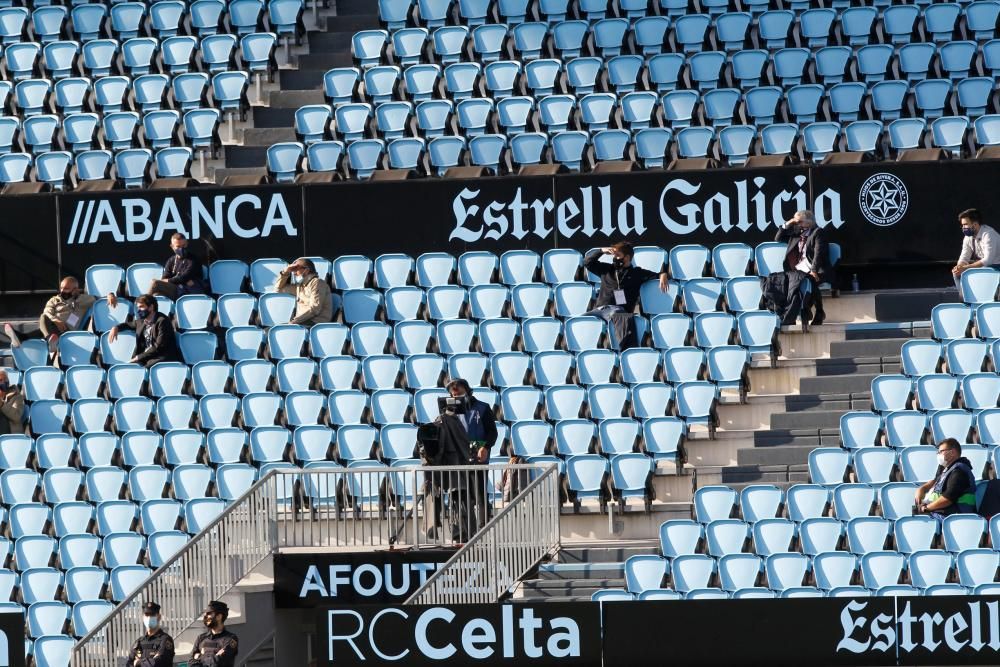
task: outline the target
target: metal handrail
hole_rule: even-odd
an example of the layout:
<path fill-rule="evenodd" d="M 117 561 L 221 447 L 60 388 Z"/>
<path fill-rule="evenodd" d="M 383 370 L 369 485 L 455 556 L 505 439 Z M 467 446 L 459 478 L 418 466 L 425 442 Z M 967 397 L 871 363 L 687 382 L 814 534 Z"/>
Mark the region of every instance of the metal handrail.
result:
<path fill-rule="evenodd" d="M 478 513 L 489 512 L 496 517 L 482 528 L 486 532 L 515 505 L 522 505 L 531 490 L 548 483 L 557 496 L 557 477 L 553 477 L 554 466 L 523 465 L 375 468 L 345 468 L 338 466 L 270 470 L 152 574 L 79 641 L 73 650 L 72 667 L 104 667 L 127 654 L 141 621 L 143 601 L 158 601 L 168 618 L 184 620 L 187 630 L 210 600 L 221 599 L 272 553 L 286 547 L 346 547 L 358 549 L 381 547 L 391 543 L 416 547 L 425 545 L 452 546 L 468 537 L 467 532 L 444 536 L 447 515 L 460 503 Z M 525 478 L 538 475 L 509 506 L 505 498 L 482 486 L 479 499 L 469 490 L 492 479 L 492 475 L 500 472 Z M 452 502 L 425 502 L 443 482 L 462 478 L 460 495 L 451 495 Z M 555 499 L 555 536 L 558 543 L 558 503 Z M 522 525 L 530 529 L 537 516 Z M 543 522 L 550 529 L 550 518 Z"/>
<path fill-rule="evenodd" d="M 273 491 L 276 487 L 270 482 L 284 471 L 276 470 L 270 472 L 252 486 L 133 591 L 73 647 L 72 663 L 73 667 L 95 667 L 116 664 L 117 658 L 126 656 L 141 620 L 142 599 L 155 598 L 172 617 L 194 620 L 208 601 L 220 598 L 272 552 L 273 536 Z M 249 557 L 249 565 L 230 572 L 233 576 L 225 577 L 207 560 L 212 553 L 191 555 L 207 543 L 209 552 L 216 546 L 222 559 Z M 242 523 L 253 524 L 256 529 L 250 539 L 238 541 L 228 539 L 235 529 L 233 517 L 239 514 Z"/>
<path fill-rule="evenodd" d="M 559 515 L 560 510 L 557 465 L 549 464 L 543 473 L 527 484 L 515 499 L 498 513 L 464 546 L 405 601 L 405 605 L 430 604 L 487 604 L 495 602 L 529 571 L 558 548 L 560 542 Z"/>

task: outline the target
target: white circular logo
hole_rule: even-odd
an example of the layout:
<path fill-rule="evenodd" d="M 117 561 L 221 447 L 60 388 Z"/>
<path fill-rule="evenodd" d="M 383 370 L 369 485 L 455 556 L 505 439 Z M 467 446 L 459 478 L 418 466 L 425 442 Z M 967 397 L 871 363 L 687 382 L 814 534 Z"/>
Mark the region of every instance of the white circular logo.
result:
<path fill-rule="evenodd" d="M 898 222 L 906 212 L 908 207 L 908 192 L 904 183 L 898 178 L 892 174 L 883 172 L 872 175 L 862 184 L 859 194 L 859 205 L 862 213 L 869 222 L 878 226 L 890 226 Z"/>

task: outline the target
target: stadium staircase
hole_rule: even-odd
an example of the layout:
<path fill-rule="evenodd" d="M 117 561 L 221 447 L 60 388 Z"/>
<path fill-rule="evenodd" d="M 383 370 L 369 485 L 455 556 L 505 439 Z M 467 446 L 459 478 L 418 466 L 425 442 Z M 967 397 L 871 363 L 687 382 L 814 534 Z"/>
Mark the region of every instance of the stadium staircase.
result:
<path fill-rule="evenodd" d="M 330 68 L 352 66 L 351 40 L 355 32 L 378 25 L 377 4 L 371 0 L 332 0 L 330 9 L 319 9 L 318 24 L 311 23 L 313 14 L 308 9 L 304 15 L 308 31 L 300 46 L 292 48 L 291 62 L 282 65 L 276 77 L 276 82 L 265 89 L 266 105 L 253 106 L 248 125 L 243 131 L 241 144 L 226 146 L 224 160 L 214 173 L 215 183 L 222 184 L 228 176 L 257 176 L 266 174 L 266 154 L 269 147 L 277 142 L 296 141 L 295 112 L 304 105 L 326 103 L 323 88 L 324 75 Z"/>
<path fill-rule="evenodd" d="M 526 578 L 512 596 L 514 600 L 535 601 L 587 600 L 598 590 L 624 588 L 624 561 L 635 555 L 660 555 L 659 525 L 668 520 L 693 518 L 693 494 L 698 488 L 722 483 L 738 490 L 750 484 L 771 484 L 785 490 L 793 484 L 809 482 L 808 455 L 814 448 L 840 446 L 839 418 L 845 411 L 871 409 L 870 383 L 878 374 L 899 372 L 901 344 L 909 339 L 930 337 L 929 314 L 934 305 L 957 300 L 955 290 L 900 290 L 874 293 L 846 294 L 825 300 L 827 322 L 805 334 L 797 327 L 784 327 L 780 336 L 782 355 L 774 369 L 764 360 L 754 362 L 750 372 L 751 389 L 745 406 L 725 397 L 719 407 L 720 424 L 715 441 L 705 432 L 691 432 L 686 442 L 687 463 L 679 476 L 671 467 L 658 466 L 654 479 L 657 497 L 648 513 L 635 502 L 623 511 L 614 505 L 611 523 L 592 518 L 598 508 L 584 505 L 578 515 L 568 506 L 562 514 L 562 549 L 532 577 Z"/>

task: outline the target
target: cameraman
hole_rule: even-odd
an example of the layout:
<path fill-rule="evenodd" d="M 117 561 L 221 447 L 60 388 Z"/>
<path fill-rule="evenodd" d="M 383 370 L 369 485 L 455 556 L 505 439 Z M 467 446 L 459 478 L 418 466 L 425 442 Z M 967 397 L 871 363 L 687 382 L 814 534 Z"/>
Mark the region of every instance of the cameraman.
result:
<path fill-rule="evenodd" d="M 463 379 L 454 379 L 446 387 L 452 398 L 465 399 L 467 403 L 466 411 L 459 416 L 465 427 L 469 440 L 469 465 L 488 465 L 490 457 L 490 450 L 498 435 L 494 413 L 489 405 L 474 398 L 472 390 L 468 382 Z M 489 481 L 487 472 L 477 472 L 469 478 L 471 486 L 468 496 L 469 502 L 475 508 L 478 519 L 478 527 L 482 527 L 490 519 L 491 509 L 488 499 L 487 485 Z M 470 515 L 470 526 L 472 526 L 472 519 Z"/>
<path fill-rule="evenodd" d="M 490 455 L 490 449 L 497 437 L 498 433 L 494 414 L 489 405 L 474 398 L 469 383 L 463 379 L 457 379 L 450 381 L 446 388 L 453 398 L 467 398 L 467 407 L 465 412 L 458 415 L 465 427 L 469 439 L 470 449 L 469 464 L 488 464 Z"/>

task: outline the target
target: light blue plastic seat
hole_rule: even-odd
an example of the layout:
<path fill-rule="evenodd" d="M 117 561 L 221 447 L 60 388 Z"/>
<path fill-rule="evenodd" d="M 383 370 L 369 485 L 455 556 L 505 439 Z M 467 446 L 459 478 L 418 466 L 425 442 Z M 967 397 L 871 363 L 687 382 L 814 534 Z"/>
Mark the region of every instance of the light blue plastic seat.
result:
<path fill-rule="evenodd" d="M 26 79 L 16 83 L 13 88 L 15 103 L 25 117 L 38 115 L 47 110 L 46 102 L 53 88 L 51 82 L 47 79 Z M 10 91 L 10 84 L 8 83 L 4 91 L 9 95 Z M 11 142 L 5 142 L 7 146 Z M 8 119 L 13 121 L 16 119 Z"/>
<path fill-rule="evenodd" d="M 773 66 L 776 82 L 786 89 L 790 87 L 802 84 L 812 55 L 808 49 L 798 48 L 784 48 L 775 52 L 773 56 Z"/>
<path fill-rule="evenodd" d="M 829 489 L 817 484 L 796 484 L 788 489 L 786 497 L 786 505 L 789 518 L 798 523 L 802 523 L 809 519 L 822 519 L 828 522 L 836 520 L 825 516 L 830 497 Z M 840 525 L 837 521 L 838 529 L 837 536 L 840 536 Z"/>
<path fill-rule="evenodd" d="M 35 155 L 52 150 L 53 145 L 60 123 L 59 116 L 45 114 L 31 116 L 25 119 L 22 125 L 22 139 L 27 148 Z"/>
<path fill-rule="evenodd" d="M 948 41 L 939 47 L 938 54 L 940 65 L 945 74 L 954 82 L 968 77 L 973 64 L 973 60 L 978 50 L 976 43 L 971 41 Z"/>
<path fill-rule="evenodd" d="M 744 97 L 744 106 L 749 119 L 759 128 L 774 123 L 777 113 L 778 105 L 782 98 L 783 94 L 780 88 L 771 86 L 758 86 L 747 91 Z"/>
<path fill-rule="evenodd" d="M 541 58 L 542 52 L 548 33 L 548 27 L 545 23 L 537 22 L 519 22 L 512 27 L 510 32 L 513 42 L 515 51 L 520 55 L 520 59 L 524 61 L 530 61 Z"/>
<path fill-rule="evenodd" d="M 709 14 L 686 14 L 673 19 L 673 32 L 674 38 L 684 53 L 694 53 L 700 50 L 706 39 L 711 20 Z"/>

